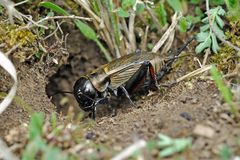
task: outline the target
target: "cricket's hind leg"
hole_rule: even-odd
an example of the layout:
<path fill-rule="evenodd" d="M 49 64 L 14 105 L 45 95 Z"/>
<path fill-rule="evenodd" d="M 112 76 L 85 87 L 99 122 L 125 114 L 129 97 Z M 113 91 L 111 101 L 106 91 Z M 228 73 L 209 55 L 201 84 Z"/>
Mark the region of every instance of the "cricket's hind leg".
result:
<path fill-rule="evenodd" d="M 138 91 L 144 84 L 147 78 L 148 71 L 149 71 L 150 79 L 151 83 L 149 83 L 154 85 L 154 87 L 158 89 L 157 77 L 156 77 L 154 68 L 150 62 L 151 61 L 144 61 L 137 71 L 134 74 L 129 80 L 126 84 L 125 87 L 129 94 L 131 94 Z"/>

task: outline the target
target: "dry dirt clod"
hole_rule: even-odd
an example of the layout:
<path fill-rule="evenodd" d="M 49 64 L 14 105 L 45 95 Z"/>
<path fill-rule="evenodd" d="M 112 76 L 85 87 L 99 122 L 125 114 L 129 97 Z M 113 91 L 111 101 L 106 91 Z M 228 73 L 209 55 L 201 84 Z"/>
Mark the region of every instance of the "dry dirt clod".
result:
<path fill-rule="evenodd" d="M 194 128 L 193 133 L 194 134 L 198 136 L 201 136 L 209 138 L 213 138 L 215 133 L 214 129 L 208 126 L 203 125 L 199 124 Z"/>
<path fill-rule="evenodd" d="M 192 146 L 192 149 L 195 150 L 203 150 L 204 148 L 207 144 L 207 142 L 203 140 L 205 139 L 202 137 L 198 137 Z"/>
<path fill-rule="evenodd" d="M 225 120 L 229 123 L 233 124 L 234 122 L 232 118 L 227 114 L 225 113 L 221 113 L 220 116 L 223 120 Z"/>
<path fill-rule="evenodd" d="M 201 157 L 204 159 L 211 159 L 211 153 L 209 151 L 205 150 L 201 153 Z"/>
<path fill-rule="evenodd" d="M 12 128 L 9 132 L 5 137 L 5 139 L 9 144 L 20 143 L 24 143 L 27 138 L 26 139 L 27 135 L 27 128 L 25 126 L 21 125 L 20 126 Z"/>

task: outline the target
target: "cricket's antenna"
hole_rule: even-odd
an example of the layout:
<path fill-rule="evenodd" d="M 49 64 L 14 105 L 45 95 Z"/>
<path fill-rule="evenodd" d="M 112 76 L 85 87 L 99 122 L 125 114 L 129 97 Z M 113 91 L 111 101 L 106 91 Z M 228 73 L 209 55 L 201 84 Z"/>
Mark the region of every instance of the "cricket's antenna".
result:
<path fill-rule="evenodd" d="M 57 91 L 53 94 L 49 96 L 54 96 L 58 94 L 64 93 L 73 94 L 73 92 L 71 91 Z"/>

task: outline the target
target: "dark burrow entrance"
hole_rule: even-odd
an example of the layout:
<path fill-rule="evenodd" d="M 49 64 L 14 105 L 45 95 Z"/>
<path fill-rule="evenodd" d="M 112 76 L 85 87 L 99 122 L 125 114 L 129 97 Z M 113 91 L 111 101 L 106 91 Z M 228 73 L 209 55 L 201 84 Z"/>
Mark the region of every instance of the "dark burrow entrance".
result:
<path fill-rule="evenodd" d="M 105 63 L 104 57 L 103 57 L 95 43 L 87 40 L 80 34 L 78 30 L 71 28 L 66 30 L 71 32 L 68 37 L 66 42 L 67 46 L 67 51 L 69 52 L 69 56 L 66 64 L 62 65 L 57 69 L 56 73 L 48 77 L 49 82 L 46 86 L 46 92 L 49 98 L 51 98 L 51 102 L 56 106 L 58 112 L 63 112 L 61 113 L 66 114 L 70 106 L 72 106 L 76 112 L 81 110 L 73 95 L 65 93 L 55 94 L 61 91 L 73 91 L 73 86 L 75 82 L 79 77 L 87 72 L 96 68 Z"/>

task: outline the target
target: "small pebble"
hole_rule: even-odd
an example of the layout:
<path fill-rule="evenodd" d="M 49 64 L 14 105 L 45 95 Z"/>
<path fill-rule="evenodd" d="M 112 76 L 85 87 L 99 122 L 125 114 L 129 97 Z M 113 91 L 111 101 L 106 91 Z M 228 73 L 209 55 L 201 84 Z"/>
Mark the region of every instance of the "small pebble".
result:
<path fill-rule="evenodd" d="M 193 120 L 192 119 L 191 115 L 187 112 L 182 112 L 180 115 L 180 116 L 189 121 Z"/>
<path fill-rule="evenodd" d="M 197 98 L 193 98 L 191 101 L 192 104 L 196 104 L 198 101 L 198 99 Z"/>
<path fill-rule="evenodd" d="M 237 156 L 232 159 L 234 160 L 240 160 L 240 156 Z"/>
<path fill-rule="evenodd" d="M 114 147 L 113 145 L 113 149 L 116 151 L 120 151 L 124 148 L 123 147 L 119 145 L 115 145 Z"/>
<path fill-rule="evenodd" d="M 205 137 L 209 138 L 213 138 L 213 137 L 215 133 L 214 129 L 213 129 L 210 127 L 204 125 L 198 124 L 194 129 L 193 133 L 196 135 Z"/>
<path fill-rule="evenodd" d="M 87 132 L 86 136 L 85 137 L 85 138 L 90 140 L 94 138 L 93 137 L 96 135 L 92 132 Z"/>

